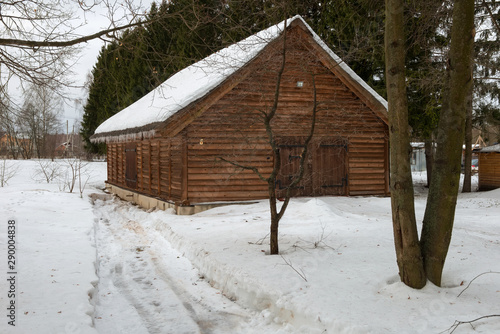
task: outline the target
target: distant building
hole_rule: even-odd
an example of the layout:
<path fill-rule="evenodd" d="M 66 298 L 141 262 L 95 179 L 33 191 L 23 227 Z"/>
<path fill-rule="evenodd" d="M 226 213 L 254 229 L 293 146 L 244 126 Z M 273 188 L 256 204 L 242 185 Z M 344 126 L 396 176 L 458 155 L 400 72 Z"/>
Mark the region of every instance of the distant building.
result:
<path fill-rule="evenodd" d="M 500 144 L 497 144 L 483 148 L 478 151 L 479 160 L 479 164 L 478 168 L 479 172 L 479 190 L 489 190 L 493 189 L 500 188 Z"/>
<path fill-rule="evenodd" d="M 412 149 L 411 162 L 411 171 L 413 172 L 417 172 L 426 171 L 425 145 L 423 142 L 412 142 L 411 145 Z"/>
<path fill-rule="evenodd" d="M 11 157 L 15 159 L 21 156 L 24 157 L 24 152 L 31 151 L 31 140 L 20 135 L 17 139 L 11 136 L 5 132 L 1 132 L 0 135 L 0 156 L 5 157 Z"/>

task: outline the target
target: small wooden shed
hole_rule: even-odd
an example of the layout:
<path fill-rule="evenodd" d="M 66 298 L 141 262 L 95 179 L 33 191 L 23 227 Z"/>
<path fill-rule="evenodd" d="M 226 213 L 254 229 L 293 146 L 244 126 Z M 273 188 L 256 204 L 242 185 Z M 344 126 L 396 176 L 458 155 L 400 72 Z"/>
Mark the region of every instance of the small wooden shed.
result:
<path fill-rule="evenodd" d="M 278 74 L 283 62 L 283 51 L 286 60 L 279 88 L 278 109 L 271 125 L 279 146 L 282 165 L 276 188 L 277 193 L 283 192 L 297 172 L 301 149 L 312 124 L 312 111 L 315 104 L 317 108 L 316 124 L 304 178 L 293 192 L 294 196 L 349 195 L 389 195 L 387 102 L 358 77 L 346 64 L 327 47 L 299 15 L 288 20 L 284 34 L 284 22 L 269 28 L 197 62 L 174 75 L 152 92 L 107 120 L 97 130 L 90 140 L 107 143 L 108 184 L 120 189 L 162 200 L 179 206 L 210 202 L 251 200 L 268 198 L 268 186 L 253 172 L 235 165 L 256 167 L 263 175 L 269 174 L 273 167 L 274 161 L 262 115 L 270 110 L 275 102 Z"/>
<path fill-rule="evenodd" d="M 500 144 L 496 144 L 491 146 L 485 147 L 478 151 L 479 162 L 478 171 L 478 185 L 480 191 L 486 190 L 490 190 L 500 188 Z"/>

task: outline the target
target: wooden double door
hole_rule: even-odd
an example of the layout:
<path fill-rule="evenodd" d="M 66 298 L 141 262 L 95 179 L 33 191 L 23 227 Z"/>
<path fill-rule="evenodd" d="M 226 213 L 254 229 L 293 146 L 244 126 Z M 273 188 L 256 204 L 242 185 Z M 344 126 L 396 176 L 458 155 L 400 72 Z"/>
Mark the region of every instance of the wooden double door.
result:
<path fill-rule="evenodd" d="M 348 178 L 347 175 L 347 142 L 342 139 L 323 139 L 319 141 L 312 141 L 309 145 L 308 152 L 303 164 L 303 177 L 298 183 L 294 184 L 300 172 L 300 167 L 301 156 L 304 149 L 304 145 L 300 143 L 301 139 L 295 139 L 281 140 L 278 146 L 281 160 L 280 171 L 277 178 L 276 191 L 278 197 L 284 197 L 288 188 L 292 189 L 290 195 L 294 197 L 301 196 L 325 196 L 346 195 Z"/>

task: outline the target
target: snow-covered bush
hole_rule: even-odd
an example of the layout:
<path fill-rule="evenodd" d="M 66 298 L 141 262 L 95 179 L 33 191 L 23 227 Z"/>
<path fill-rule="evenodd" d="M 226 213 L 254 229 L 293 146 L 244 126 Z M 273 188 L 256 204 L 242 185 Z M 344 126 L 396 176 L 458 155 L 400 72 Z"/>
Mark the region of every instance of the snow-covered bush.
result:
<path fill-rule="evenodd" d="M 61 176 L 60 181 L 60 185 L 59 187 L 61 191 L 69 191 L 71 194 L 74 190 L 75 186 L 78 181 L 78 187 L 81 197 L 83 197 L 83 192 L 91 176 L 89 162 L 77 157 L 64 159 L 62 164 L 66 170 Z"/>
<path fill-rule="evenodd" d="M 41 160 L 37 160 L 37 167 L 31 176 L 33 180 L 37 182 L 41 182 L 45 181 L 49 183 L 59 177 L 61 172 L 61 166 L 56 162 L 49 160 L 45 160 L 39 159 Z"/>

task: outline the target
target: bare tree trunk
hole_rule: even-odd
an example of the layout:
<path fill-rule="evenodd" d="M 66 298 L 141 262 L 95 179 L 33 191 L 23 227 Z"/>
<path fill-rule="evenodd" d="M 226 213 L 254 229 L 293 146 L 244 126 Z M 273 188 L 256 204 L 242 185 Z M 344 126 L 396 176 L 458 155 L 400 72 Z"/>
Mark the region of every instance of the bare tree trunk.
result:
<path fill-rule="evenodd" d="M 443 102 L 436 140 L 437 145 L 432 178 L 424 217 L 421 241 L 422 250 L 426 274 L 429 280 L 438 286 L 441 285 L 442 272 L 451 239 L 460 177 L 462 148 L 464 136 L 466 113 L 466 102 L 472 79 L 472 50 L 474 39 L 474 0 L 455 0 L 453 11 L 453 23 L 451 33 L 451 41 Z"/>
<path fill-rule="evenodd" d="M 472 172 L 471 168 L 472 162 L 472 110 L 473 90 L 473 86 L 471 83 L 469 90 L 467 98 L 467 105 L 465 127 L 465 142 L 464 165 L 464 179 L 462 193 L 471 192 L 471 178 Z"/>
<path fill-rule="evenodd" d="M 279 254 L 278 231 L 280 218 L 278 214 L 277 205 L 277 201 L 275 187 L 275 181 L 268 180 L 269 188 L 269 200 L 271 217 L 270 232 L 270 254 Z"/>
<path fill-rule="evenodd" d="M 427 185 L 428 188 L 430 185 L 431 180 L 432 176 L 432 169 L 434 157 L 434 144 L 432 138 L 427 138 L 429 139 L 425 139 L 424 146 L 426 162 Z"/>
<path fill-rule="evenodd" d="M 399 273 L 402 282 L 413 288 L 421 288 L 425 286 L 426 280 L 418 238 L 418 234 L 414 209 L 414 196 L 410 160 L 411 148 L 408 121 L 408 105 L 406 92 L 405 71 L 405 45 L 403 9 L 403 0 L 386 0 L 386 22 L 385 43 L 386 65 L 386 79 L 389 107 L 390 151 L 391 158 L 390 165 L 391 175 L 390 186 L 394 237 Z"/>
<path fill-rule="evenodd" d="M 280 96 L 280 89 L 286 65 L 287 43 L 287 24 L 285 19 L 283 34 L 283 45 L 280 51 L 281 62 L 276 77 L 276 81 L 273 100 L 269 111 L 259 110 L 266 131 L 267 139 L 272 151 L 274 164 L 271 174 L 267 177 L 263 176 L 256 167 L 242 165 L 236 162 L 225 159 L 220 156 L 220 159 L 233 165 L 247 170 L 251 170 L 257 174 L 261 180 L 267 182 L 269 199 L 271 224 L 270 225 L 270 254 L 274 255 L 279 253 L 278 233 L 279 229 L 279 223 L 285 212 L 290 202 L 291 190 L 302 180 L 308 155 L 308 147 L 313 137 L 316 123 L 317 105 L 317 93 L 314 73 L 310 73 L 312 81 L 313 97 L 313 106 L 311 116 L 311 124 L 308 135 L 304 141 L 302 153 L 300 154 L 299 171 L 287 189 L 282 206 L 278 209 L 276 190 L 276 183 L 281 167 L 281 161 L 280 150 L 276 139 L 276 135 L 271 124 L 277 113 Z"/>

